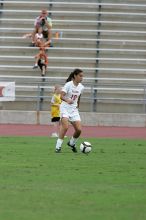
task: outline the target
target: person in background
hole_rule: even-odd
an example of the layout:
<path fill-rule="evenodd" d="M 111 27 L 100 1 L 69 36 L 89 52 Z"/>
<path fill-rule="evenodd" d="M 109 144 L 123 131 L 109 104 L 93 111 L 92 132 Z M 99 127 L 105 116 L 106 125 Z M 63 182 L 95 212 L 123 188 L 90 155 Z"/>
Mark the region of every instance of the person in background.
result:
<path fill-rule="evenodd" d="M 35 35 L 34 41 L 35 45 L 35 46 L 40 47 L 42 47 L 44 43 L 43 40 L 43 35 L 42 31 L 43 31 L 41 26 L 40 28 L 39 26 L 38 31 Z"/>
<path fill-rule="evenodd" d="M 33 67 L 33 69 L 35 69 L 39 67 L 40 67 L 41 71 L 41 75 L 44 76 L 45 76 L 48 63 L 48 58 L 46 54 L 45 49 L 44 47 L 40 47 L 39 53 L 35 55 L 35 63 Z"/>
<path fill-rule="evenodd" d="M 60 116 L 60 108 L 61 100 L 60 96 L 61 90 L 61 86 L 59 85 L 55 85 L 54 88 L 54 93 L 51 100 L 51 121 L 53 124 L 53 130 L 54 130 L 52 134 L 52 137 L 58 137 L 59 128 Z"/>
<path fill-rule="evenodd" d="M 60 105 L 60 125 L 59 136 L 56 143 L 55 151 L 56 153 L 60 153 L 61 151 L 62 144 L 66 133 L 69 127 L 69 123 L 70 121 L 74 129 L 74 133 L 69 142 L 68 141 L 68 145 L 75 154 L 77 152 L 76 143 L 81 133 L 81 120 L 78 109 L 79 108 L 80 98 L 82 93 L 84 89 L 84 87 L 81 82 L 82 82 L 83 78 L 83 71 L 80 69 L 75 69 L 69 76 L 66 81 L 66 83 L 62 89 L 61 94 L 61 99 L 62 101 Z"/>
<path fill-rule="evenodd" d="M 47 40 L 48 41 L 44 40 L 42 32 L 42 28 L 41 26 L 38 30 L 38 33 L 35 34 L 35 46 L 38 47 L 46 47 L 46 48 L 50 46 L 50 42 L 51 41 Z"/>
<path fill-rule="evenodd" d="M 43 31 L 42 30 L 43 36 L 46 40 L 47 41 L 51 44 L 51 39 L 52 35 L 51 31 L 52 27 L 52 21 L 50 17 L 48 17 L 48 13 L 46 9 L 43 9 L 41 12 L 40 16 L 39 16 L 35 19 L 34 26 L 34 30 L 32 34 L 32 41 L 31 46 L 35 46 L 35 34 L 38 33 L 38 29 L 41 27 Z"/>

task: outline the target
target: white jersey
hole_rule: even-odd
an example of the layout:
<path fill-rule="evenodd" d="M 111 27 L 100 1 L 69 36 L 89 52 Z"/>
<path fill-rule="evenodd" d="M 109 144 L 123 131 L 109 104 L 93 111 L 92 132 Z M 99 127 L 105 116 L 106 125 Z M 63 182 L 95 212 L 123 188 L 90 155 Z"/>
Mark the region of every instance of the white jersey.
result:
<path fill-rule="evenodd" d="M 84 86 L 80 83 L 76 86 L 77 85 L 74 85 L 73 81 L 70 81 L 66 83 L 62 89 L 62 91 L 66 93 L 65 98 L 70 99 L 72 99 L 73 103 L 71 104 L 66 103 L 68 102 L 62 101 L 61 105 L 62 107 L 71 108 L 76 108 L 78 104 L 78 101 L 79 97 L 83 91 L 84 90 Z"/>

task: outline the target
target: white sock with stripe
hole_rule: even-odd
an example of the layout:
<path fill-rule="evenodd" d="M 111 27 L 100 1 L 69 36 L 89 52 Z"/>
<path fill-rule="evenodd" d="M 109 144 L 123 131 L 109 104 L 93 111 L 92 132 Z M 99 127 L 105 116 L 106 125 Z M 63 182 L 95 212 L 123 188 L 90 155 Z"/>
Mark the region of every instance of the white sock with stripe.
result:
<path fill-rule="evenodd" d="M 59 139 L 58 137 L 56 144 L 56 149 L 60 149 L 63 142 L 63 139 Z"/>

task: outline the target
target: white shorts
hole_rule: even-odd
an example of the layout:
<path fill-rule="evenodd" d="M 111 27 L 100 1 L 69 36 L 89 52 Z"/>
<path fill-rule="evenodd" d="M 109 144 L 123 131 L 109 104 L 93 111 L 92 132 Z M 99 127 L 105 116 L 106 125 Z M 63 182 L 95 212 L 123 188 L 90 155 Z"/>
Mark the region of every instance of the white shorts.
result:
<path fill-rule="evenodd" d="M 78 121 L 82 121 L 81 120 L 78 109 L 76 108 L 69 108 L 69 109 L 65 107 L 62 106 L 60 109 L 60 117 L 63 118 L 63 117 L 68 118 L 70 122 Z"/>

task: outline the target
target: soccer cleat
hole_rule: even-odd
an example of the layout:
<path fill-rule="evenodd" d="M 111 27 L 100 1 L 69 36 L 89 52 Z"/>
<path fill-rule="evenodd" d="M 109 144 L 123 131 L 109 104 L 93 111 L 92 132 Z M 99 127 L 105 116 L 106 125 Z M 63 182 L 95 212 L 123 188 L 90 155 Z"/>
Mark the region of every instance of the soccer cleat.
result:
<path fill-rule="evenodd" d="M 56 133 L 52 133 L 51 137 L 58 137 L 58 134 Z"/>
<path fill-rule="evenodd" d="M 55 152 L 57 153 L 61 153 L 61 148 L 56 148 Z"/>
<path fill-rule="evenodd" d="M 38 65 L 34 65 L 33 68 L 33 69 L 37 69 L 38 67 Z"/>
<path fill-rule="evenodd" d="M 77 150 L 75 144 L 74 145 L 70 145 L 70 140 L 67 144 L 75 154 L 76 152 L 77 154 Z"/>

